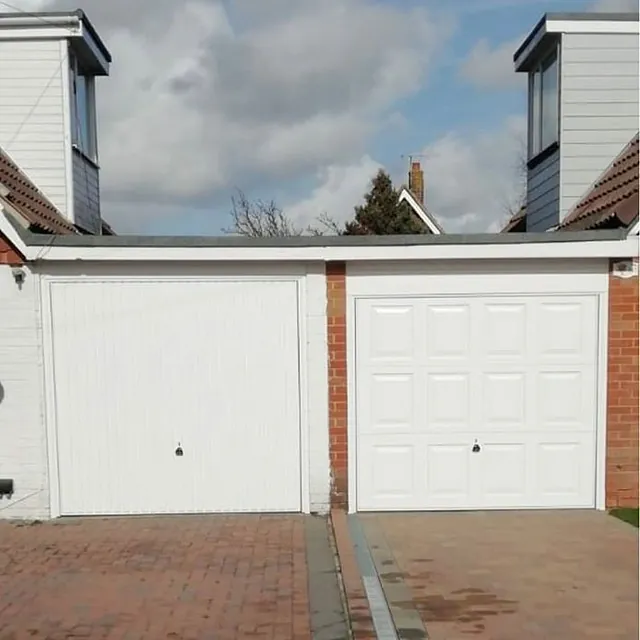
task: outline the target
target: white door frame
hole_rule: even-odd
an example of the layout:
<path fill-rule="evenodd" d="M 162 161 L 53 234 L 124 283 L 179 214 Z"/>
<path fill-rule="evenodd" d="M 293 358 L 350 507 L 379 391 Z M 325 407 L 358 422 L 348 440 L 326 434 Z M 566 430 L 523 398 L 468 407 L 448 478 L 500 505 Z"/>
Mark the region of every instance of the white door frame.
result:
<path fill-rule="evenodd" d="M 63 275 L 41 274 L 40 279 L 40 304 L 42 324 L 43 367 L 44 389 L 44 417 L 47 442 L 47 459 L 48 465 L 50 518 L 61 517 L 60 474 L 58 452 L 58 429 L 56 417 L 56 404 L 54 362 L 54 349 L 51 304 L 51 284 L 57 282 L 79 283 L 94 282 L 115 282 L 125 280 L 129 282 L 184 282 L 188 281 L 209 282 L 254 282 L 267 281 L 294 282 L 297 288 L 298 300 L 298 366 L 299 388 L 299 418 L 300 480 L 300 501 L 302 513 L 309 513 L 311 509 L 310 498 L 310 446 L 309 403 L 307 343 L 307 309 L 306 274 L 304 270 L 289 266 L 279 272 L 269 269 L 273 274 L 255 275 L 250 265 L 247 269 L 228 268 L 212 275 L 103 275 Z"/>
<path fill-rule="evenodd" d="M 596 298 L 598 312 L 596 386 L 597 391 L 596 406 L 595 462 L 596 470 L 594 503 L 597 510 L 604 510 L 606 502 L 607 367 L 608 363 L 608 322 L 609 310 L 608 261 L 592 268 L 577 281 L 571 268 L 561 276 L 551 290 L 537 287 L 517 289 L 507 287 L 502 291 L 469 282 L 465 287 L 450 291 L 446 283 L 430 290 L 429 276 L 438 276 L 442 273 L 442 279 L 451 279 L 458 275 L 450 272 L 446 275 L 440 271 L 441 267 L 421 264 L 419 269 L 399 265 L 394 269 L 382 271 L 378 267 L 348 264 L 346 280 L 347 387 L 348 393 L 347 439 L 348 445 L 348 513 L 357 513 L 357 458 L 356 365 L 356 303 L 361 299 L 424 298 L 450 298 L 488 296 L 495 297 L 517 295 L 522 297 L 591 295 Z M 403 275 L 411 279 L 406 289 L 402 289 Z M 524 265 L 523 272 L 531 271 Z"/>

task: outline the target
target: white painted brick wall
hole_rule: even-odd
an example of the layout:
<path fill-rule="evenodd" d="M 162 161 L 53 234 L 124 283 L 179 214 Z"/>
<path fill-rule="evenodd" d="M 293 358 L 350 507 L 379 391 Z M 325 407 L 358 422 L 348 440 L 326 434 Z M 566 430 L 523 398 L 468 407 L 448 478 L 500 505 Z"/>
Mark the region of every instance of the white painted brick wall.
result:
<path fill-rule="evenodd" d="M 325 266 L 322 262 L 308 265 L 306 280 L 307 364 L 307 398 L 309 445 L 309 477 L 310 511 L 325 514 L 330 508 L 330 469 L 329 446 L 328 383 L 327 311 Z"/>
<path fill-rule="evenodd" d="M 0 498 L 0 518 L 17 518 L 36 519 L 49 517 L 49 502 L 47 460 L 47 447 L 44 416 L 42 361 L 40 343 L 38 300 L 38 278 L 27 271 L 26 279 L 21 289 L 16 285 L 9 266 L 0 264 L 0 478 L 13 478 L 15 491 L 13 498 Z"/>

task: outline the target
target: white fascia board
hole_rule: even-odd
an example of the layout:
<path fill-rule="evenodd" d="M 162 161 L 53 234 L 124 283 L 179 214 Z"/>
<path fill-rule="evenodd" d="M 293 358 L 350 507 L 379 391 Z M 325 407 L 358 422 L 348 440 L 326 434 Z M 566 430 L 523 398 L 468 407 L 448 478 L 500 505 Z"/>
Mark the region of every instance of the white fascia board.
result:
<path fill-rule="evenodd" d="M 561 34 L 565 33 L 576 34 L 640 34 L 640 24 L 636 21 L 592 20 L 561 20 L 547 19 L 540 27 L 535 36 L 521 52 L 514 61 L 514 68 L 516 72 L 523 70 L 523 65 L 547 34 Z"/>
<path fill-rule="evenodd" d="M 20 218 L 19 214 L 13 210 L 10 204 L 3 200 L 2 195 L 2 191 L 0 188 L 0 233 L 7 238 L 11 245 L 27 260 L 32 260 L 36 259 L 38 250 L 42 248 L 38 247 L 31 247 L 25 244 L 16 229 L 7 217 L 7 212 L 11 209 L 18 218 Z"/>
<path fill-rule="evenodd" d="M 385 246 L 324 246 L 302 247 L 166 247 L 127 246 L 123 247 L 93 246 L 31 246 L 27 247 L 29 258 L 44 261 L 156 261 L 162 262 L 183 261 L 217 261 L 221 262 L 268 261 L 288 262 L 293 261 L 318 261 L 325 262 L 433 260 L 502 259 L 630 258 L 639 256 L 638 240 L 634 237 L 622 240 L 505 244 L 440 244 Z"/>
<path fill-rule="evenodd" d="M 79 26 L 71 26 L 51 27 L 46 28 L 36 27 L 32 28 L 8 29 L 4 30 L 0 28 L 0 40 L 59 40 L 81 35 L 81 30 Z"/>
<path fill-rule="evenodd" d="M 556 20 L 552 19 L 546 21 L 546 32 L 551 33 L 597 34 L 636 34 L 640 33 L 640 25 L 637 21 L 597 20 Z"/>
<path fill-rule="evenodd" d="M 638 217 L 637 216 L 635 223 L 630 227 L 628 232 L 628 236 L 636 236 L 640 234 L 640 218 Z"/>
<path fill-rule="evenodd" d="M 413 210 L 420 218 L 434 235 L 440 235 L 441 231 L 437 228 L 429 217 L 425 213 L 411 192 L 405 187 L 403 187 L 400 194 L 399 202 L 407 201 Z"/>

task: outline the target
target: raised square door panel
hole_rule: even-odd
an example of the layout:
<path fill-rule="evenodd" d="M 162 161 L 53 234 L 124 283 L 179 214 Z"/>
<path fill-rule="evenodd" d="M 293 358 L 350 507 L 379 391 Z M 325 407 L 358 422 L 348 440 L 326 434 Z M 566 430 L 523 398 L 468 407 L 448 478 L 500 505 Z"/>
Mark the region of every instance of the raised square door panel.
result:
<path fill-rule="evenodd" d="M 594 364 L 596 357 L 594 346 L 597 341 L 597 306 L 594 297 L 575 296 L 563 298 L 550 297 L 540 300 L 533 310 L 534 332 L 533 344 L 536 350 L 536 360 L 541 363 L 553 363 L 566 365 L 571 363 L 584 364 Z"/>
<path fill-rule="evenodd" d="M 387 435 L 374 436 L 370 435 L 363 435 L 359 443 L 358 456 L 358 508 L 362 510 L 397 510 L 412 509 L 420 497 L 417 474 L 421 463 L 419 459 L 421 454 L 419 439 Z"/>
<path fill-rule="evenodd" d="M 360 325 L 368 343 L 366 351 L 367 360 L 371 363 L 392 363 L 397 364 L 411 362 L 415 359 L 415 348 L 416 312 L 415 307 L 402 301 L 395 303 L 373 303 L 367 307 L 358 310 L 358 314 L 362 313 L 363 318 Z"/>
<path fill-rule="evenodd" d="M 468 359 L 471 345 L 471 311 L 470 304 L 466 302 L 441 302 L 427 301 L 426 306 L 426 322 L 422 329 L 426 334 L 427 358 L 433 365 Z"/>
<path fill-rule="evenodd" d="M 384 373 L 369 372 L 371 393 L 368 397 L 368 404 L 363 404 L 361 409 L 363 418 L 371 431 L 381 433 L 409 433 L 414 430 L 415 420 L 414 416 L 415 400 L 415 374 L 411 372 L 401 372 L 388 370 Z M 367 432 L 366 428 L 363 432 Z"/>
<path fill-rule="evenodd" d="M 538 507 L 566 507 L 587 508 L 593 506 L 595 487 L 595 445 L 590 433 L 558 432 L 544 435 L 538 439 L 532 456 L 536 481 L 535 495 Z"/>
<path fill-rule="evenodd" d="M 470 467 L 472 453 L 471 444 L 468 437 L 456 435 L 447 436 L 439 435 L 429 435 L 425 441 L 425 453 L 424 466 L 421 471 L 424 489 L 423 508 L 441 510 L 473 508 L 472 488 L 473 478 L 472 471 Z"/>
<path fill-rule="evenodd" d="M 521 430 L 525 428 L 527 423 L 527 407 L 529 400 L 527 391 L 528 377 L 525 371 L 501 371 L 485 370 L 482 375 L 481 410 L 476 414 L 477 424 L 481 426 L 483 430 L 491 430 L 508 428 Z"/>
<path fill-rule="evenodd" d="M 480 349 L 485 358 L 520 362 L 526 359 L 527 354 L 528 306 L 526 301 L 511 302 L 494 300 L 484 303 L 480 303 L 479 318 L 482 336 Z"/>
<path fill-rule="evenodd" d="M 457 371 L 445 372 L 440 368 L 431 372 L 427 367 L 426 382 L 426 420 L 425 428 L 430 431 L 437 430 L 468 430 L 470 426 L 472 398 L 471 399 L 470 373 L 466 371 Z"/>

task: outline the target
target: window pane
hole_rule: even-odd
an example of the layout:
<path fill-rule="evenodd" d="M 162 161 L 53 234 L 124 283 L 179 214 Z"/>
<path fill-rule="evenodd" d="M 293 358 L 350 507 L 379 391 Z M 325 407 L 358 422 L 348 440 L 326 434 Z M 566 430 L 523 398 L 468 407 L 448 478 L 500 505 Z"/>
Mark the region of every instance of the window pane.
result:
<path fill-rule="evenodd" d="M 540 145 L 540 105 L 541 83 L 541 76 L 539 70 L 532 73 L 530 77 L 529 106 L 530 119 L 529 136 L 529 141 L 530 157 L 534 156 L 541 150 Z"/>
<path fill-rule="evenodd" d="M 558 133 L 558 69 L 557 60 L 555 56 L 543 66 L 542 75 L 542 121 L 541 125 L 542 139 L 542 149 L 557 141 Z"/>
<path fill-rule="evenodd" d="M 89 154 L 90 150 L 90 127 L 88 107 L 88 96 L 86 78 L 79 74 L 76 79 L 76 99 L 77 117 L 78 139 L 79 145 L 82 151 Z"/>

